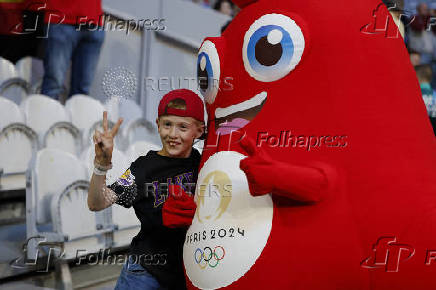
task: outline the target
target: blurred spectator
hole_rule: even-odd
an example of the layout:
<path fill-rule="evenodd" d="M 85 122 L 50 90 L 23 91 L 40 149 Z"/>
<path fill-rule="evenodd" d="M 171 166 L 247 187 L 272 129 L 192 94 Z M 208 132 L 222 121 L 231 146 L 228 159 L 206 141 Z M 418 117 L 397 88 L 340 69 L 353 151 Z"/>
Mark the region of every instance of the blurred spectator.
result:
<path fill-rule="evenodd" d="M 202 6 L 206 8 L 210 8 L 209 2 L 204 0 L 193 0 L 191 1 Z"/>
<path fill-rule="evenodd" d="M 240 11 L 240 8 L 236 5 L 235 5 L 231 2 L 226 0 L 222 1 L 218 0 L 214 5 L 214 9 L 218 11 L 231 17 L 235 17 Z M 225 31 L 232 21 L 233 20 L 229 20 L 226 24 L 221 27 L 221 34 Z"/>
<path fill-rule="evenodd" d="M 222 13 L 231 17 L 233 17 L 233 11 L 234 5 L 231 1 L 227 0 L 219 0 L 215 3 L 214 8 L 214 9 Z"/>
<path fill-rule="evenodd" d="M 238 7 L 240 6 L 234 5 L 233 13 L 233 17 L 234 17 L 239 13 L 241 9 Z"/>
<path fill-rule="evenodd" d="M 71 85 L 69 96 L 76 94 L 85 94 L 89 95 L 91 85 L 104 39 L 104 31 L 102 28 L 102 15 L 101 0 L 78 0 L 74 1 L 54 0 L 48 0 L 48 8 L 45 19 L 47 37 L 45 40 L 45 45 L 44 68 L 45 72 L 42 87 L 42 93 L 58 100 L 63 92 L 63 87 L 66 75 L 71 61 Z"/>
<path fill-rule="evenodd" d="M 415 68 L 418 79 L 421 89 L 423 99 L 427 109 L 428 114 L 432 123 L 436 136 L 436 129 L 435 125 L 436 115 L 436 94 L 432 87 L 430 83 L 432 79 L 432 71 L 430 65 L 419 65 L 415 67 Z"/>
<path fill-rule="evenodd" d="M 421 59 L 420 54 L 414 51 L 409 51 L 410 59 L 411 62 L 414 67 L 421 64 Z"/>
<path fill-rule="evenodd" d="M 433 33 L 427 29 L 429 24 L 430 18 L 430 12 L 426 3 L 420 3 L 417 7 L 417 14 L 414 19 L 411 23 L 408 33 L 409 49 L 413 50 L 421 54 L 421 63 L 426 64 L 430 64 L 432 60 L 434 47 L 433 44 Z"/>

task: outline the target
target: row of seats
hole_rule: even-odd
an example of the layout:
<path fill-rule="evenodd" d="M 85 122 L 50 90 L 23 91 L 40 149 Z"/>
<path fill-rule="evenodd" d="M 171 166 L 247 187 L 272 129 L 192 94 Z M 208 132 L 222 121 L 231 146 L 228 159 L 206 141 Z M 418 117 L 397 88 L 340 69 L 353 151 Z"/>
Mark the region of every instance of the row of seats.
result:
<path fill-rule="evenodd" d="M 132 151 L 137 141 L 147 141 L 153 144 L 160 144 L 156 128 L 149 122 L 142 118 L 142 111 L 136 103 L 124 99 L 121 103 L 116 99 L 110 100 L 104 105 L 89 96 L 77 95 L 69 99 L 65 106 L 47 96 L 39 95 L 30 95 L 19 106 L 7 99 L 0 97 L 0 190 L 6 190 L 24 188 L 24 174 L 33 155 L 42 148 L 56 148 L 80 157 L 93 149 L 92 135 L 96 128 L 102 130 L 101 122 L 103 111 L 108 110 L 112 120 L 121 115 L 125 120 L 115 140 L 115 147 L 122 151 Z M 109 127 L 113 126 L 114 122 L 110 121 Z"/>
<path fill-rule="evenodd" d="M 128 246 L 133 236 L 137 234 L 141 226 L 135 215 L 133 208 L 127 209 L 118 205 L 113 206 L 98 212 L 91 212 L 87 206 L 87 194 L 89 186 L 89 177 L 92 173 L 92 162 L 84 163 L 73 154 L 56 149 L 46 148 L 37 152 L 32 159 L 31 168 L 27 173 L 26 206 L 26 229 L 28 242 L 26 251 L 27 259 L 34 259 L 39 252 L 43 256 L 42 246 L 55 244 L 64 249 L 64 259 L 71 259 L 90 253 L 96 253 L 101 249 L 123 247 Z M 114 167 L 108 174 L 107 184 L 114 182 L 116 176 L 120 176 L 130 164 L 121 152 L 115 150 L 113 162 Z M 155 145 L 142 142 L 135 147 L 142 149 L 137 154 L 146 154 L 147 148 L 154 149 Z"/>
<path fill-rule="evenodd" d="M 32 72 L 31 71 L 32 62 L 37 62 L 42 67 L 42 61 L 31 57 L 25 57 L 19 60 L 16 65 L 4 58 L 0 57 L 0 84 L 9 79 L 14 78 L 21 78 L 29 83 L 31 80 L 31 76 Z"/>
<path fill-rule="evenodd" d="M 94 98 L 84 95 L 77 95 L 73 96 L 66 102 L 65 106 L 53 99 L 43 95 L 37 94 L 30 95 L 18 105 L 8 99 L 4 98 L 0 96 L 0 131 L 12 123 L 23 123 L 37 133 L 42 141 L 45 135 L 54 124 L 61 122 L 72 123 L 73 126 L 80 131 L 84 138 L 82 141 L 86 143 L 90 141 L 97 122 L 101 122 L 103 111 L 109 111 L 109 119 L 112 123 L 116 121 L 118 117 L 123 117 L 125 121 L 123 126 L 125 127 L 135 121 L 143 118 L 142 110 L 133 100 L 120 100 L 116 98 L 110 99 L 104 105 Z M 154 125 L 150 123 L 147 126 L 153 135 L 157 136 Z"/>
<path fill-rule="evenodd" d="M 42 74 L 36 72 L 38 71 L 43 72 L 42 61 L 31 57 L 25 57 L 18 61 L 16 65 L 12 64 L 9 60 L 4 59 L 0 57 L 0 94 L 5 96 L 17 103 L 24 99 L 28 95 L 34 93 L 39 92 L 42 82 Z M 36 70 L 33 70 L 34 66 Z M 35 84 L 32 86 L 32 82 Z"/>

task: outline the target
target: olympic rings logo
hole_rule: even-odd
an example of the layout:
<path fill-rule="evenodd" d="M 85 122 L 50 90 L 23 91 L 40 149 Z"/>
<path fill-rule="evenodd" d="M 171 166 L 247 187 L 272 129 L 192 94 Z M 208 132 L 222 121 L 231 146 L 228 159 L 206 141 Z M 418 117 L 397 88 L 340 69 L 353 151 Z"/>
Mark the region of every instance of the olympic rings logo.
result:
<path fill-rule="evenodd" d="M 212 268 L 213 268 L 217 267 L 219 263 L 225 256 L 225 251 L 223 247 L 221 246 L 216 246 L 213 250 L 209 247 L 204 247 L 204 249 L 197 248 L 197 249 L 194 254 L 194 259 L 201 269 L 205 269 L 208 265 Z"/>

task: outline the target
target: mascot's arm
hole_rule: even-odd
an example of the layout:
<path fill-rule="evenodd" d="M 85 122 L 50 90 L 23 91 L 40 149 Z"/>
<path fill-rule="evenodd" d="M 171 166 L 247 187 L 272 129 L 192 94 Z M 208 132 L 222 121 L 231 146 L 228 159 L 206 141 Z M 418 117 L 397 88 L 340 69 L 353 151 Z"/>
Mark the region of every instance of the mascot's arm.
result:
<path fill-rule="evenodd" d="M 163 225 L 170 228 L 174 228 L 187 227 L 191 225 L 196 209 L 196 204 L 194 201 L 193 195 L 185 192 L 183 188 L 179 185 L 168 185 L 168 197 L 163 206 L 162 211 L 162 219 Z"/>
<path fill-rule="evenodd" d="M 323 199 L 331 190 L 335 182 L 336 178 L 335 170 L 328 165 L 319 163 L 309 167 L 291 165 L 291 164 L 275 160 L 266 154 L 260 147 L 256 147 L 254 141 L 249 138 L 243 138 L 240 145 L 248 152 L 249 156 L 240 162 L 240 167 L 246 174 L 249 185 L 250 192 L 254 197 L 271 193 L 304 202 L 317 202 Z"/>

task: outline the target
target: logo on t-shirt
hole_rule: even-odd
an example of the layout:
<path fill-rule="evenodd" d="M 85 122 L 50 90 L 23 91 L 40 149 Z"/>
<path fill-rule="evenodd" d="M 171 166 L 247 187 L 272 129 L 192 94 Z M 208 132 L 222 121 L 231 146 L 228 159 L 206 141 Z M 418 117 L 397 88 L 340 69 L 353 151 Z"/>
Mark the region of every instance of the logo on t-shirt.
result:
<path fill-rule="evenodd" d="M 135 176 L 131 173 L 130 169 L 127 169 L 125 172 L 117 181 L 118 184 L 126 187 L 131 186 L 133 185 L 135 178 Z"/>

